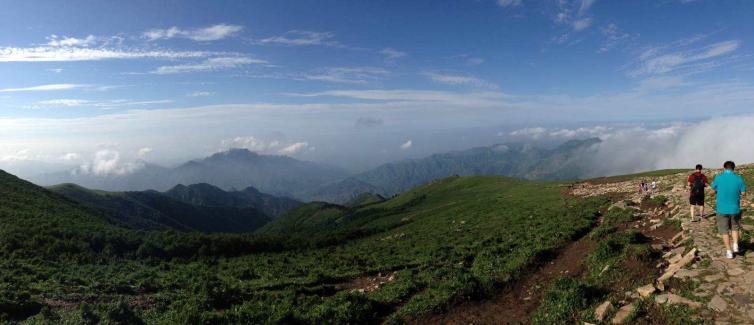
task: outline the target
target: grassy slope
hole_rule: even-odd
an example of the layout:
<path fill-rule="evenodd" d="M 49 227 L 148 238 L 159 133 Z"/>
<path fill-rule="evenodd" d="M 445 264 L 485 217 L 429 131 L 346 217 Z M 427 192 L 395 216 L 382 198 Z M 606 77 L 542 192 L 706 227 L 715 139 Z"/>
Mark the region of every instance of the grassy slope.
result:
<path fill-rule="evenodd" d="M 39 304 L 43 299 L 72 302 L 89 301 L 94 303 L 97 314 L 107 317 L 118 299 L 147 302 L 150 308 L 136 313 L 151 323 L 241 322 L 307 322 L 352 323 L 389 317 L 394 320 L 439 310 L 458 300 L 485 295 L 512 281 L 542 254 L 562 245 L 594 222 L 593 214 L 602 201 L 566 201 L 555 184 L 529 182 L 500 177 L 453 177 L 431 183 L 384 202 L 333 213 L 300 213 L 300 219 L 314 222 L 297 223 L 301 236 L 288 239 L 288 248 L 281 252 L 261 252 L 233 258 L 219 257 L 231 248 L 249 253 L 249 245 L 242 237 L 227 235 L 208 237 L 177 236 L 169 233 L 137 232 L 114 226 L 80 206 L 48 191 L 5 175 L 0 175 L 0 226 L 1 254 L 13 259 L 0 259 L 0 275 L 5 283 L 27 283 L 26 298 L 4 297 L 18 293 L 19 288 L 0 290 L 0 319 L 3 314 L 3 298 L 17 305 L 29 301 Z M 369 295 L 337 290 L 335 284 L 357 277 L 397 270 L 396 281 Z M 63 317 L 64 321 L 81 319 L 82 312 L 56 310 L 51 315 L 38 314 L 36 318 Z M 47 243 L 51 238 L 68 238 L 61 248 Z M 53 251 L 48 254 L 35 254 L 36 247 Z M 188 256 L 181 259 L 164 259 L 159 256 Z M 104 248 L 93 249 L 98 240 L 104 241 Z M 42 242 L 27 239 L 36 235 Z M 27 245 L 20 250 L 12 245 Z"/>
<path fill-rule="evenodd" d="M 209 231 L 232 232 L 253 231 L 268 222 L 270 218 L 252 207 L 237 208 L 233 207 L 204 207 L 183 202 L 161 193 L 154 191 L 128 192 L 111 192 L 90 190 L 73 184 L 62 184 L 55 186 L 49 187 L 50 190 L 98 211 L 116 220 L 136 229 L 153 230 Z"/>
<path fill-rule="evenodd" d="M 294 292 L 301 287 L 316 287 L 329 282 L 336 282 L 360 275 L 401 269 L 400 280 L 375 296 L 375 301 L 386 305 L 405 304 L 391 317 L 411 317 L 438 310 L 457 300 L 488 293 L 516 278 L 519 271 L 537 260 L 537 256 L 570 240 L 574 235 L 587 228 L 592 221 L 598 202 L 566 202 L 555 184 L 535 183 L 500 177 L 452 177 L 420 187 L 387 202 L 368 206 L 336 217 L 342 222 L 335 228 L 341 231 L 349 230 L 370 233 L 375 229 L 388 229 L 339 246 L 294 253 L 272 254 L 241 258 L 249 268 L 257 271 L 257 278 L 247 284 L 249 289 L 264 292 L 264 288 L 285 288 Z M 232 270 L 238 261 L 226 261 L 225 267 Z"/>

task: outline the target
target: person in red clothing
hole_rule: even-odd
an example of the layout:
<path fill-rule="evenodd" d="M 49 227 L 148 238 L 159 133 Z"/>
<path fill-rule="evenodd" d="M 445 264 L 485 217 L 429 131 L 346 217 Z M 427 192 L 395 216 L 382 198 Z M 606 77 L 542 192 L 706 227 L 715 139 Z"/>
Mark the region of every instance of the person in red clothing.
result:
<path fill-rule="evenodd" d="M 704 217 L 705 193 L 705 189 L 709 184 L 707 177 L 702 172 L 703 166 L 699 163 L 696 167 L 696 171 L 688 177 L 689 197 L 691 222 L 697 221 Z M 695 218 L 696 206 L 700 207 L 700 213 L 699 218 Z"/>

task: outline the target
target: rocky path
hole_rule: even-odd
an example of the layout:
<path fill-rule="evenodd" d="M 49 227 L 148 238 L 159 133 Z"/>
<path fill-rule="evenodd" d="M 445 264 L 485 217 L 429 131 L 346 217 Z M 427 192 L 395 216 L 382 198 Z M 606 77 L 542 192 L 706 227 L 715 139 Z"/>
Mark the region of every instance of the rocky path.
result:
<path fill-rule="evenodd" d="M 678 174 L 655 178 L 660 186 L 654 195 L 663 195 L 669 199 L 664 219 L 680 219 L 683 233 L 663 247 L 668 264 L 664 275 L 654 283 L 637 289 L 641 296 L 653 295 L 657 304 L 670 303 L 681 303 L 698 310 L 700 317 L 713 320 L 717 324 L 754 324 L 754 245 L 746 235 L 740 245 L 743 251 L 733 259 L 725 259 L 722 239 L 716 232 L 714 210 L 714 197 L 708 194 L 706 210 L 707 217 L 698 222 L 691 222 L 689 215 L 688 200 L 684 184 L 687 174 Z M 636 202 L 640 202 L 643 195 L 638 193 L 637 179 L 627 181 L 598 184 L 580 183 L 574 190 L 574 194 L 586 196 L 606 194 L 621 194 Z M 663 294 L 664 282 L 668 282 L 672 277 L 696 283 L 690 300 L 670 292 Z M 625 305 L 617 312 L 615 318 L 619 318 L 622 309 L 629 315 L 632 310 L 631 305 Z M 744 224 L 744 232 L 750 232 L 754 227 Z M 752 218 L 751 213 L 744 212 L 744 218 Z"/>

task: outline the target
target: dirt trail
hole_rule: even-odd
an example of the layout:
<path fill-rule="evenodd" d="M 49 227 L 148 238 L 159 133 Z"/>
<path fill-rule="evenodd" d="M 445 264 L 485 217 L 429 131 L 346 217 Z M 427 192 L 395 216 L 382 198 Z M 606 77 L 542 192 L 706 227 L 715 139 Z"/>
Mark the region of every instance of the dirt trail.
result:
<path fill-rule="evenodd" d="M 481 302 L 467 302 L 454 307 L 449 313 L 442 315 L 434 315 L 418 322 L 422 324 L 517 324 L 528 323 L 531 315 L 539 305 L 545 286 L 556 278 L 563 276 L 577 276 L 584 271 L 583 260 L 595 245 L 594 241 L 585 236 L 572 243 L 558 253 L 556 257 L 548 261 L 542 266 L 529 275 L 518 281 L 516 285 L 492 300 Z"/>
<path fill-rule="evenodd" d="M 694 300 L 703 304 L 697 311 L 699 315 L 708 315 L 717 324 L 754 324 L 754 244 L 749 240 L 741 242 L 742 252 L 733 259 L 727 259 L 724 255 L 724 248 L 721 238 L 716 232 L 714 209 L 714 196 L 708 193 L 706 201 L 706 209 L 707 217 L 698 222 L 691 222 L 689 215 L 687 190 L 684 188 L 688 174 L 680 173 L 659 178 L 661 186 L 656 194 L 668 197 L 673 208 L 669 217 L 680 220 L 685 236 L 698 251 L 698 258 L 676 273 L 673 277 L 692 281 L 698 284 L 692 295 Z M 631 194 L 633 183 L 627 182 L 604 184 L 590 184 L 576 190 L 585 196 L 619 192 Z M 750 234 L 754 227 L 746 224 L 746 219 L 754 219 L 746 208 L 743 215 L 744 221 L 744 232 Z M 754 167 L 750 165 L 737 168 L 737 172 L 750 174 Z M 719 170 L 706 171 L 711 181 Z M 635 193 L 629 195 L 636 196 L 639 194 Z"/>

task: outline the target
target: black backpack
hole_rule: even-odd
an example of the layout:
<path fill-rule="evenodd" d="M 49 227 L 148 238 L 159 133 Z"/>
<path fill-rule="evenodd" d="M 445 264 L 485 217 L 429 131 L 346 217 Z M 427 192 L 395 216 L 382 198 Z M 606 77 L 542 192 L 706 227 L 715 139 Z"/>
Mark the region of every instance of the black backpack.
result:
<path fill-rule="evenodd" d="M 704 187 L 705 187 L 703 175 L 695 175 L 694 181 L 693 181 L 691 189 L 692 194 L 700 194 L 704 192 Z"/>

